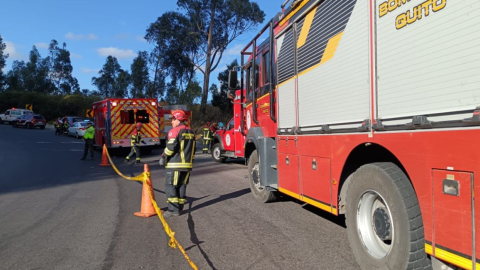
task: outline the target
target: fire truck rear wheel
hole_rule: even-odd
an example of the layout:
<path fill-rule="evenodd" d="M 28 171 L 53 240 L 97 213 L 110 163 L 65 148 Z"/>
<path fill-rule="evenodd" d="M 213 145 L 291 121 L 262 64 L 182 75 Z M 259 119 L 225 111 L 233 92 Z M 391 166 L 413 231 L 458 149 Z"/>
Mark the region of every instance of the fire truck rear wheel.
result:
<path fill-rule="evenodd" d="M 219 143 L 215 143 L 212 148 L 212 159 L 216 162 L 222 163 L 225 162 L 226 158 L 221 156 L 220 144 Z"/>
<path fill-rule="evenodd" d="M 417 197 L 409 180 L 403 171 L 393 163 L 386 162 L 369 164 L 362 166 L 353 174 L 347 193 L 346 225 L 349 241 L 357 261 L 362 269 L 431 269 L 431 264 L 424 249 L 424 231 L 422 218 Z"/>
<path fill-rule="evenodd" d="M 268 191 L 265 187 L 260 186 L 260 169 L 259 158 L 256 150 L 252 152 L 252 153 L 248 161 L 248 169 L 249 175 L 248 179 L 249 179 L 250 188 L 255 199 L 263 203 L 274 201 L 276 198 L 276 193 L 272 191 Z"/>

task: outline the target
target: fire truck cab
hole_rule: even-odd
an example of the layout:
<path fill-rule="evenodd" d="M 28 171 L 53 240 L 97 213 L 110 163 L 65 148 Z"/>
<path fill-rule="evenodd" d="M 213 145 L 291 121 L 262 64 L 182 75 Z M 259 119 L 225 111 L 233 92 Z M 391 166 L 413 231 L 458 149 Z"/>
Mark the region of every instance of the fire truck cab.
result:
<path fill-rule="evenodd" d="M 244 150 L 245 136 L 242 131 L 243 126 L 242 122 L 241 107 L 242 105 L 240 100 L 241 98 L 241 91 L 238 90 L 233 100 L 234 116 L 228 123 L 224 129 L 217 130 L 214 135 L 211 152 L 213 160 L 217 162 L 224 162 L 228 158 L 240 158 L 244 157 Z"/>

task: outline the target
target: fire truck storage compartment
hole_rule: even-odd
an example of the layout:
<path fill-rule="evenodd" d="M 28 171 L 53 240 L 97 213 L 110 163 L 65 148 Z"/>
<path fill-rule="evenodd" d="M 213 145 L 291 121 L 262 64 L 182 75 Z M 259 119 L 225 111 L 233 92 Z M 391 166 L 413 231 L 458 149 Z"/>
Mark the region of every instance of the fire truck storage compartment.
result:
<path fill-rule="evenodd" d="M 331 201 L 332 196 L 331 193 L 330 168 L 330 159 L 310 156 L 300 156 L 300 173 L 302 196 L 307 197 L 303 199 L 313 200 L 312 204 L 316 205 L 320 208 L 330 212 L 332 208 Z"/>
<path fill-rule="evenodd" d="M 450 250 L 444 247 L 455 247 L 455 254 L 468 260 L 457 260 L 460 262 L 464 261 L 466 264 L 469 260 L 471 270 L 473 246 L 473 230 L 472 226 L 473 216 L 473 177 L 473 173 L 442 170 L 432 170 L 433 195 L 434 237 L 434 251 L 437 258 L 444 259 L 451 261 L 448 257 L 452 254 Z"/>
<path fill-rule="evenodd" d="M 295 126 L 308 127 L 339 123 L 360 122 L 370 117 L 369 46 L 368 1 L 324 1 L 312 10 L 285 32 L 276 37 L 276 51 L 278 62 L 278 98 L 279 128 L 291 128 Z"/>
<path fill-rule="evenodd" d="M 392 117 L 411 116 L 433 113 L 451 112 L 474 109 L 479 106 L 480 96 L 480 20 L 480 3 L 476 0 L 464 0 L 460 1 L 435 1 L 427 8 L 422 8 L 423 17 L 406 25 L 406 20 L 397 19 L 408 10 L 417 9 L 418 3 L 409 3 L 393 12 L 381 13 L 377 19 L 377 52 L 378 116 L 384 119 Z M 383 1 L 376 1 L 377 5 L 381 5 Z"/>

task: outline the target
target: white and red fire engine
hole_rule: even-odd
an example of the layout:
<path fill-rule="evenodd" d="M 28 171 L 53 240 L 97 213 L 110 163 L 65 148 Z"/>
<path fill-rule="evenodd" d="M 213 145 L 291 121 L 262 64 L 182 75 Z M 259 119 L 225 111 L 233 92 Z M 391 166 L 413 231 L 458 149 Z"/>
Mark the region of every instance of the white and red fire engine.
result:
<path fill-rule="evenodd" d="M 315 206 L 334 215 L 345 214 L 348 235 L 354 255 L 362 269 L 424 269 L 455 266 L 467 269 L 480 269 L 480 200 L 474 200 L 474 194 L 480 194 L 480 107 L 480 0 L 449 1 L 445 0 L 286 0 L 281 10 L 241 52 L 241 77 L 242 131 L 245 136 L 245 156 L 248 160 L 249 182 L 254 197 L 261 202 L 273 201 L 279 192 Z M 238 72 L 230 71 L 229 86 L 236 90 Z M 266 36 L 265 43 L 256 44 Z"/>
<path fill-rule="evenodd" d="M 131 147 L 131 136 L 136 123 L 142 123 L 141 137 L 142 139 L 139 146 L 150 149 L 155 146 L 160 145 L 159 134 L 159 119 L 157 111 L 157 103 L 156 99 L 142 98 L 133 98 L 129 99 L 115 98 L 110 98 L 93 103 L 93 111 L 95 120 L 95 146 L 100 147 L 105 144 L 109 148 Z"/>
<path fill-rule="evenodd" d="M 224 129 L 217 130 L 214 135 L 212 145 L 211 151 L 213 160 L 217 162 L 224 162 L 228 158 L 240 158 L 244 157 L 244 153 L 245 137 L 244 132 L 242 132 L 242 116 L 241 105 L 242 107 L 241 98 L 241 91 L 237 90 L 233 99 L 233 110 L 234 116 L 228 123 Z"/>

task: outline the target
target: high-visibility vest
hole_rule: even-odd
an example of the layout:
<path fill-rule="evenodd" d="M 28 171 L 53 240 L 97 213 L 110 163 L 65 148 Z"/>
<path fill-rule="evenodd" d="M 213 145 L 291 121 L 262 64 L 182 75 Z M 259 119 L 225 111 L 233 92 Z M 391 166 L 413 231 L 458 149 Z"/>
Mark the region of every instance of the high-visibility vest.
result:
<path fill-rule="evenodd" d="M 95 130 L 93 126 L 91 126 L 87 128 L 84 135 L 84 139 L 93 139 L 94 137 Z"/>
<path fill-rule="evenodd" d="M 203 139 L 206 140 L 210 140 L 211 138 L 211 131 L 208 127 L 204 127 L 206 128 L 203 128 Z"/>

